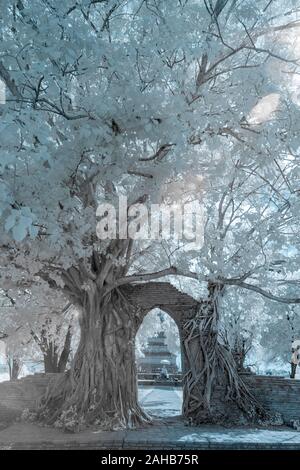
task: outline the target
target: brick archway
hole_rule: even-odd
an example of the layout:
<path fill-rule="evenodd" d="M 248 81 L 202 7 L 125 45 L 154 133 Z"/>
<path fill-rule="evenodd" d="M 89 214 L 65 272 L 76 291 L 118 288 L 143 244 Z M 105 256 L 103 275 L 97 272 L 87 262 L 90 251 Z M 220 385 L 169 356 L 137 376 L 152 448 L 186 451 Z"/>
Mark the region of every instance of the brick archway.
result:
<path fill-rule="evenodd" d="M 147 314 L 153 309 L 158 308 L 167 313 L 175 322 L 178 328 L 180 341 L 181 353 L 182 371 L 184 375 L 187 370 L 184 344 L 183 325 L 187 320 L 193 318 L 199 308 L 205 301 L 198 301 L 189 295 L 179 290 L 173 285 L 168 282 L 148 282 L 148 283 L 129 285 L 121 289 L 130 303 L 139 310 L 139 313 L 136 328 L 136 332 Z"/>
<path fill-rule="evenodd" d="M 180 291 L 174 286 L 167 282 L 151 282 L 141 284 L 129 285 L 123 288 L 123 291 L 130 303 L 140 309 L 140 319 L 143 320 L 147 313 L 155 308 L 159 308 L 169 314 L 176 323 L 180 331 L 182 322 L 183 321 L 192 318 L 195 314 L 201 302 L 199 302 L 187 294 Z"/>
<path fill-rule="evenodd" d="M 194 318 L 197 312 L 207 304 L 209 300 L 202 300 L 198 301 L 187 294 L 180 291 L 174 286 L 167 282 L 150 282 L 125 286 L 122 289 L 133 307 L 137 307 L 139 310 L 138 320 L 139 326 L 148 312 L 155 308 L 159 308 L 171 316 L 178 327 L 181 345 L 182 367 L 183 376 L 188 371 L 186 355 L 184 344 L 184 339 L 183 326 L 187 320 Z M 299 420 L 300 414 L 299 396 L 300 382 L 282 377 L 270 377 L 251 374 L 243 374 L 243 379 L 245 383 L 249 388 L 254 396 L 271 414 L 276 413 L 282 416 L 284 424 L 290 424 L 291 420 Z M 224 415 L 231 419 L 240 416 L 240 411 L 235 401 L 228 400 L 227 395 L 227 391 L 222 384 L 217 383 L 214 389 L 211 401 L 211 408 L 216 415 Z M 197 341 L 194 346 L 194 359 L 197 359 Z M 289 400 L 283 401 L 281 396 L 286 396 L 288 393 Z M 183 385 L 183 397 L 185 397 L 185 382 Z M 271 388 L 274 391 L 270 394 Z"/>

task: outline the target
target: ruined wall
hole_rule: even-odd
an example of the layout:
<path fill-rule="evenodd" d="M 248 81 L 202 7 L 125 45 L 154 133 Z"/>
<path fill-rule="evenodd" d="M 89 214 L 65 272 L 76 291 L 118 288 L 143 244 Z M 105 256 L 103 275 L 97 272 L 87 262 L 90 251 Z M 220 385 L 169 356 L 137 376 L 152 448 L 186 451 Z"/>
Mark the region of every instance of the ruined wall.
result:
<path fill-rule="evenodd" d="M 273 414 L 280 414 L 285 424 L 291 425 L 291 421 L 300 420 L 300 380 L 295 380 L 287 378 L 275 376 L 265 376 L 245 374 L 243 378 L 253 394 L 264 407 Z M 235 417 L 239 419 L 240 415 L 233 401 L 225 401 L 225 392 L 223 387 L 216 387 L 213 394 L 212 403 L 212 407 L 213 413 L 225 415 L 231 418 Z"/>
<path fill-rule="evenodd" d="M 187 319 L 194 316 L 196 310 L 200 303 L 187 294 L 180 291 L 174 286 L 167 282 L 149 282 L 143 284 L 133 285 L 129 285 L 122 288 L 123 293 L 125 294 L 131 304 L 142 309 L 142 313 L 141 311 L 142 319 L 150 311 L 154 308 L 160 308 L 171 316 L 179 328 L 180 333 L 182 319 Z"/>
<path fill-rule="evenodd" d="M 290 424 L 290 420 L 300 420 L 300 380 L 296 380 L 277 376 L 268 376 L 250 375 L 245 377 L 245 381 L 252 389 L 252 393 L 256 396 L 258 400 L 262 402 L 266 408 L 272 412 L 279 412 L 282 416 L 285 423 Z"/>
<path fill-rule="evenodd" d="M 0 425 L 8 423 L 20 418 L 25 409 L 34 410 L 41 396 L 44 394 L 49 383 L 52 378 L 57 376 L 57 374 L 33 374 L 35 375 L 30 375 L 18 380 L 0 382 Z"/>
<path fill-rule="evenodd" d="M 276 377 L 253 375 L 245 375 L 243 380 L 251 387 L 252 392 L 265 407 L 272 412 L 281 414 L 285 424 L 291 424 L 291 420 L 300 420 L 300 380 L 294 380 L 281 377 Z M 40 398 L 45 392 L 50 380 L 56 378 L 60 374 L 36 374 L 13 381 L 8 381 L 0 383 L 0 424 L 11 422 L 19 418 L 25 409 L 34 410 Z M 213 397 L 212 404 L 213 410 L 232 416 L 237 412 L 234 403 L 224 401 L 224 390 L 220 387 L 216 387 Z"/>

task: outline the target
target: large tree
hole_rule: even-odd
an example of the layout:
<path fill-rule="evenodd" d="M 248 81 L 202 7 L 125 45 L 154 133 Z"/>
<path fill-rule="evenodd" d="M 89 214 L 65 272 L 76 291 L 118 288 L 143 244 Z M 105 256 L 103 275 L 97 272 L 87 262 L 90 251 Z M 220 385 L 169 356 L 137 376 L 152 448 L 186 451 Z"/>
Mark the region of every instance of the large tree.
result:
<path fill-rule="evenodd" d="M 188 377 L 185 412 L 197 416 L 198 407 L 208 406 L 216 370 L 221 364 L 232 378 L 231 358 L 218 342 L 219 300 L 226 286 L 234 285 L 255 291 L 275 301 L 300 302 L 297 296 L 287 297 L 284 287 L 278 287 L 275 294 L 269 292 L 271 265 L 290 261 L 291 232 L 295 230 L 299 205 L 297 197 L 297 128 L 299 109 L 293 86 L 299 65 L 291 46 L 298 28 L 297 9 L 292 0 L 279 5 L 275 2 L 197 1 L 154 1 L 90 0 L 58 2 L 49 0 L 18 0 L 5 3 L 2 9 L 3 22 L 0 76 L 7 88 L 7 102 L 2 108 L 0 129 L 1 147 L 1 266 L 6 269 L 2 276 L 3 282 L 14 282 L 13 273 L 23 272 L 19 284 L 47 281 L 54 290 L 61 289 L 80 310 L 81 339 L 71 370 L 45 399 L 43 413 L 49 422 L 78 424 L 92 422 L 126 427 L 149 419 L 137 404 L 134 356 L 134 337 L 141 320 L 134 306 L 128 303 L 124 290 L 125 284 L 145 281 L 171 274 L 190 276 L 207 283 L 210 307 L 185 327 L 190 338 L 200 326 L 200 348 L 205 358 L 201 372 Z M 186 250 L 184 241 L 175 248 L 173 243 L 146 242 L 130 239 L 99 240 L 96 235 L 96 209 L 101 202 L 117 204 L 120 195 L 128 196 L 128 218 L 134 215 L 130 210 L 135 202 L 160 203 L 184 202 L 200 198 L 206 209 L 204 244 L 202 250 Z M 193 401 L 193 387 L 205 379 L 205 398 Z M 234 388 L 238 395 L 243 387 L 234 374 Z M 284 275 L 291 273 L 298 260 L 294 257 Z"/>

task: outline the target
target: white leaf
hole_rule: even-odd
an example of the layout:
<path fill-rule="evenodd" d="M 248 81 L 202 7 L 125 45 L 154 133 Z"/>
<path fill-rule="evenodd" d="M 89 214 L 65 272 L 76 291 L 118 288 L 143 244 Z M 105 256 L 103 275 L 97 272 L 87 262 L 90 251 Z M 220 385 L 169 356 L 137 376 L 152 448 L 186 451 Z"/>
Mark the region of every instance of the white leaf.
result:
<path fill-rule="evenodd" d="M 7 232 L 15 225 L 16 221 L 16 214 L 12 213 L 6 220 L 5 227 L 5 229 Z"/>
<path fill-rule="evenodd" d="M 21 241 L 26 237 L 27 233 L 27 227 L 20 223 L 13 227 L 13 236 L 15 240 L 16 241 L 20 242 Z"/>
<path fill-rule="evenodd" d="M 19 219 L 19 224 L 20 224 L 26 228 L 30 227 L 32 224 L 32 218 L 27 216 L 21 215 Z"/>

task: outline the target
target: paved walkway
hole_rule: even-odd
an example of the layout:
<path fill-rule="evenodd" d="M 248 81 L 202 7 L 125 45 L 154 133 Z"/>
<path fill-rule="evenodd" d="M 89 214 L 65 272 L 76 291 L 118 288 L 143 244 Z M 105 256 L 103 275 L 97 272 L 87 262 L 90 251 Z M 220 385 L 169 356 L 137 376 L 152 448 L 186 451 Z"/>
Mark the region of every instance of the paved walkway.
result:
<path fill-rule="evenodd" d="M 0 450 L 9 449 L 157 449 L 292 449 L 300 449 L 300 432 L 295 431 L 290 428 L 282 427 L 266 429 L 256 428 L 226 428 L 219 426 L 205 425 L 197 427 L 186 427 L 179 415 L 181 410 L 182 398 L 182 390 L 178 387 L 149 387 L 145 386 L 139 388 L 139 399 L 144 409 L 160 419 L 156 418 L 154 424 L 143 429 L 116 431 L 112 432 L 100 431 L 96 428 L 87 430 L 80 433 L 66 433 L 51 427 L 44 427 L 30 423 L 18 423 L 7 425 L 4 429 L 0 427 Z"/>
<path fill-rule="evenodd" d="M 139 386 L 139 399 L 140 403 L 145 410 L 149 413 L 155 416 L 164 417 L 168 417 L 177 416 L 181 414 L 182 404 L 182 397 L 183 393 L 181 387 L 153 386 Z"/>
<path fill-rule="evenodd" d="M 178 418 L 170 418 L 164 422 L 156 423 L 143 429 L 110 432 L 95 430 L 89 430 L 79 433 L 69 434 L 53 428 L 42 427 L 35 424 L 23 423 L 15 424 L 8 427 L 0 432 L 0 450 L 31 449 L 161 449 L 287 449 L 300 449 L 300 433 L 287 428 L 272 429 L 242 428 L 227 429 L 217 426 L 186 427 Z"/>

